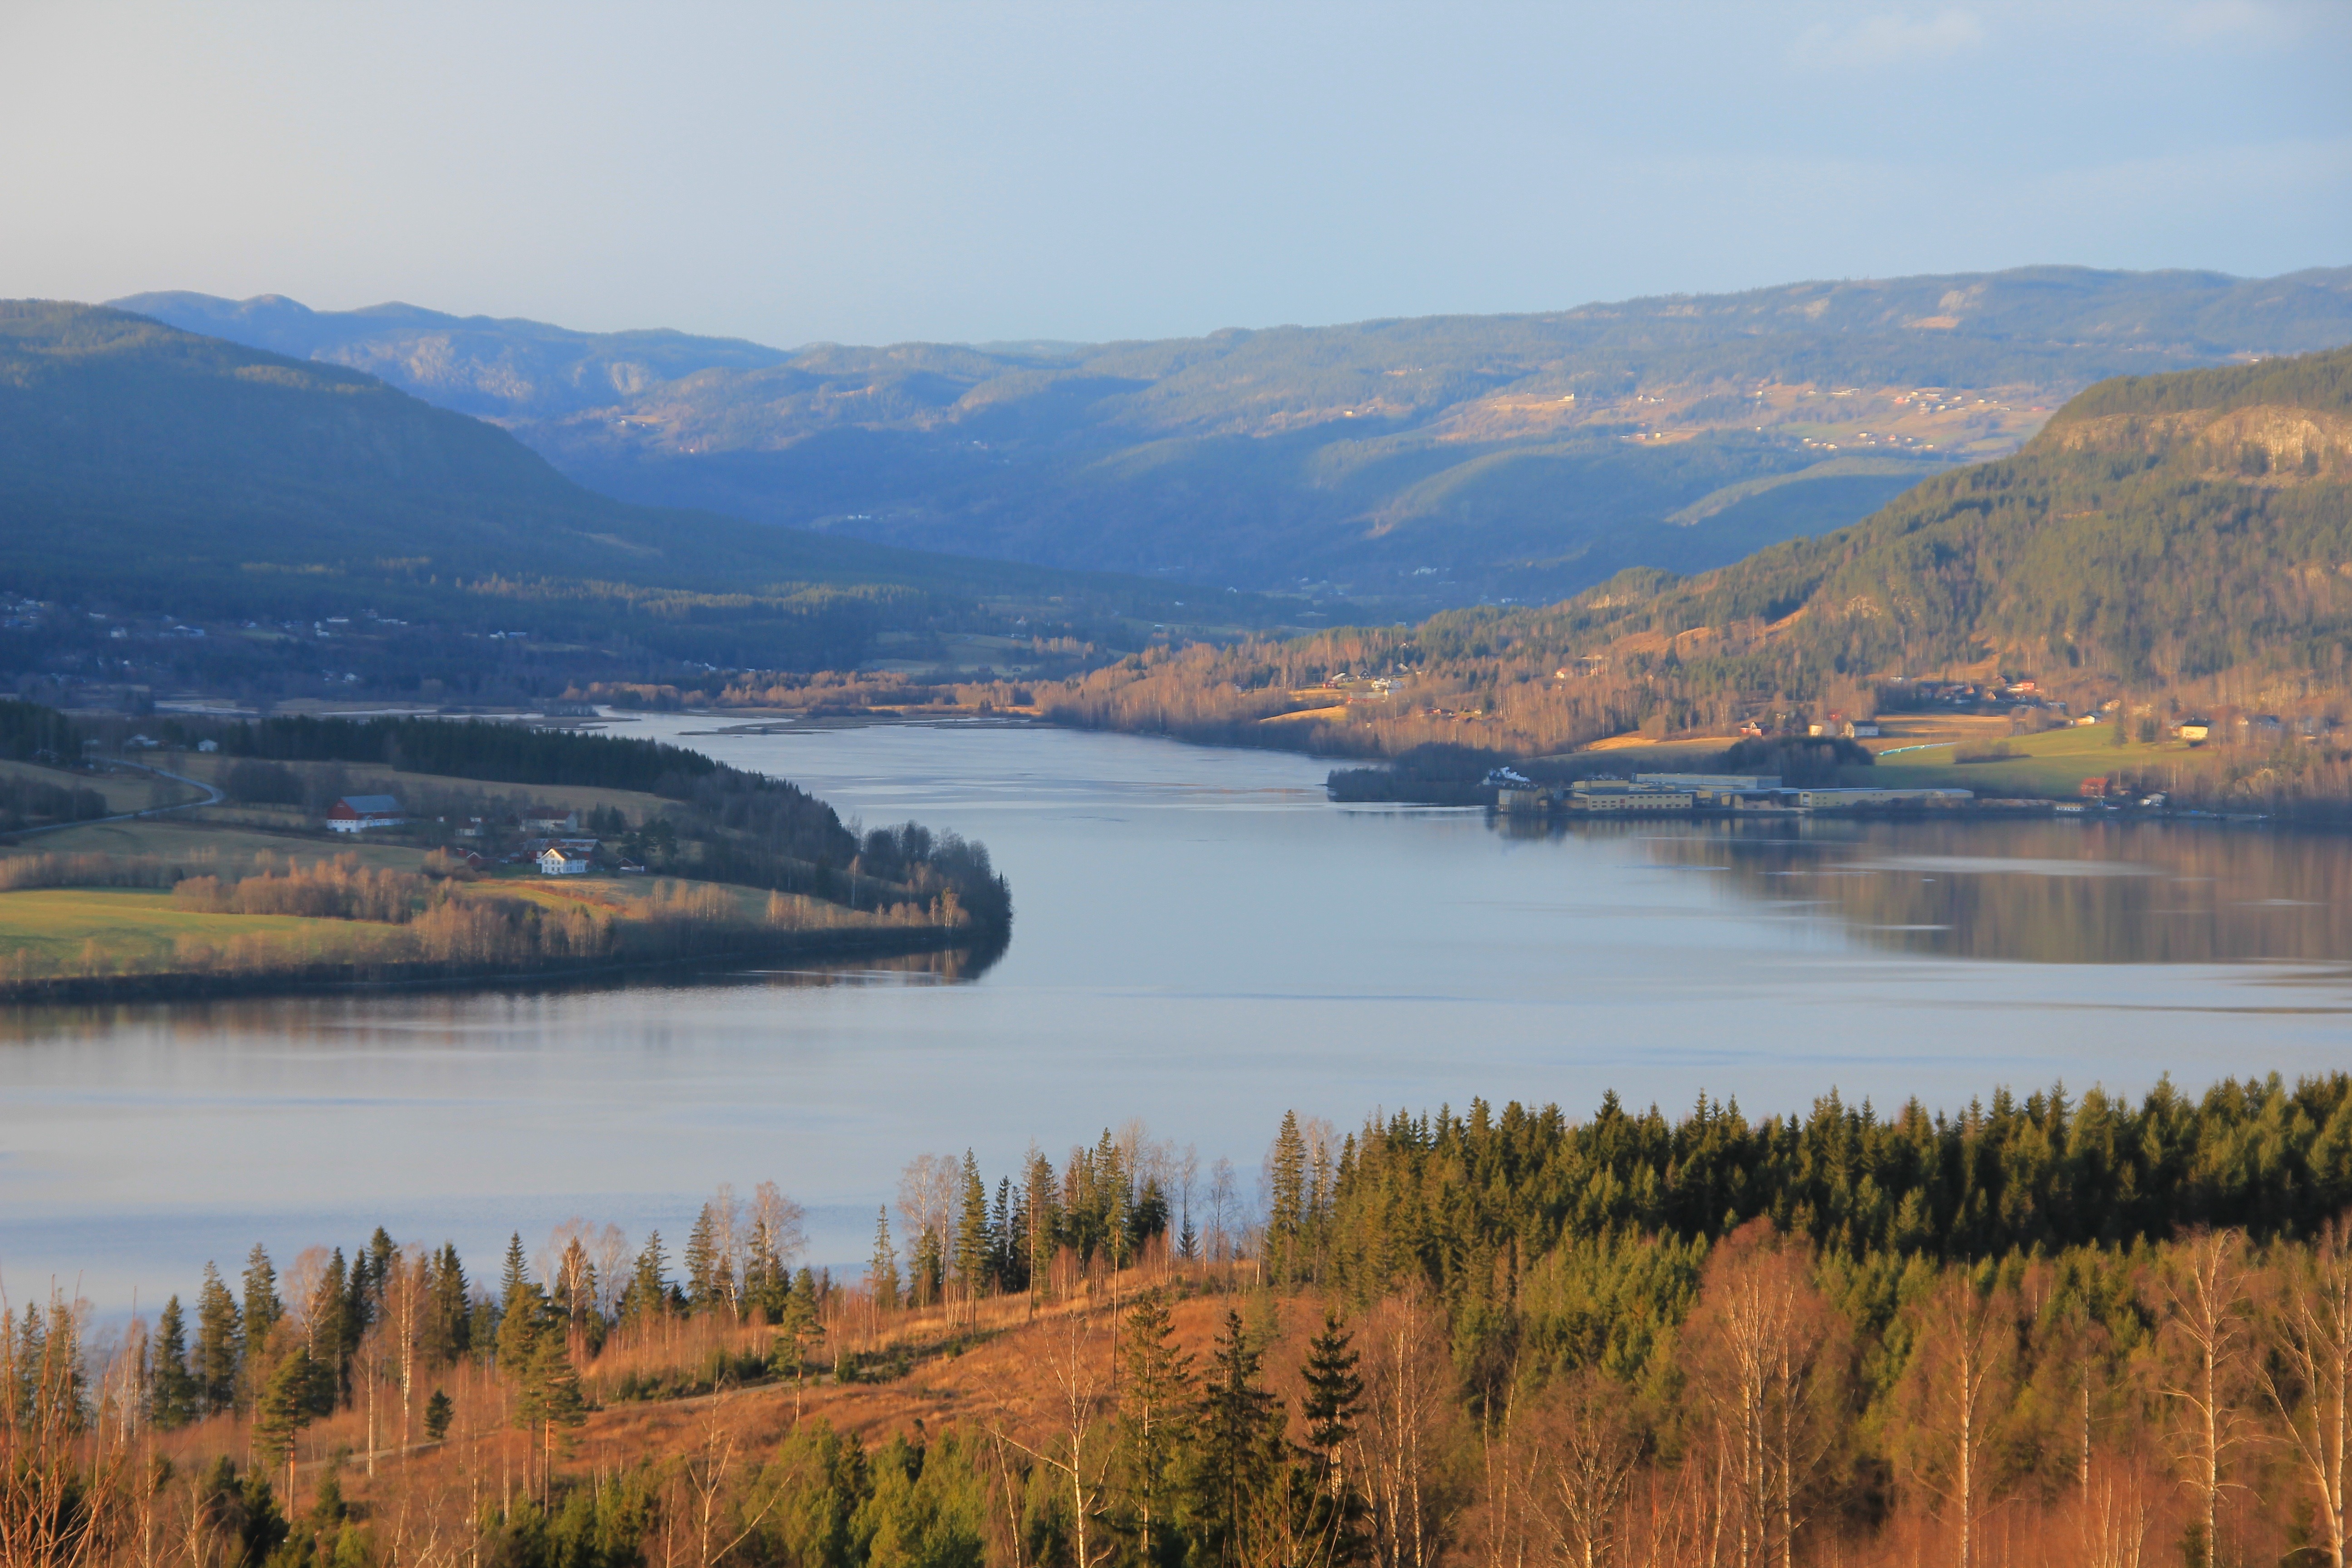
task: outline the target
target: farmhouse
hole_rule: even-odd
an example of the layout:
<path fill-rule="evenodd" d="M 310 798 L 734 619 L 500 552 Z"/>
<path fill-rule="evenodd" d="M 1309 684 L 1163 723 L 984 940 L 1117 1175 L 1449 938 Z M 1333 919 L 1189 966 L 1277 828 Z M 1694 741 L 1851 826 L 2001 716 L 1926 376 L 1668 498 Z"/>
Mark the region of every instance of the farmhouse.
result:
<path fill-rule="evenodd" d="M 330 830 L 343 833 L 357 833 L 367 829 L 402 826 L 406 820 L 403 807 L 395 796 L 383 795 L 341 796 L 325 816 L 325 825 Z"/>
<path fill-rule="evenodd" d="M 541 853 L 536 860 L 541 875 L 558 876 L 584 874 L 590 868 L 591 859 L 586 852 L 551 846 Z"/>

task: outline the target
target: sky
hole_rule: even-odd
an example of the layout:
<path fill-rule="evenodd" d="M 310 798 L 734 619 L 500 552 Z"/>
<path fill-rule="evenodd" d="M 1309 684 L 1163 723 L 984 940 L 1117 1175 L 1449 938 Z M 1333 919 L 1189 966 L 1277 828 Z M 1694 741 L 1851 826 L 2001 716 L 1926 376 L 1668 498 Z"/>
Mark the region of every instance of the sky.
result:
<path fill-rule="evenodd" d="M 1556 310 L 1596 300 L 2048 262 L 2265 275 L 2352 261 L 2352 5 L 2340 0 L 2045 0 L 1960 5 L 1809 4 L 506 4 L 1 0 L 0 296 L 100 300 L 154 289 L 290 296 L 322 310 L 400 301 L 598 330 L 663 326 L 770 342 L 1129 339 L 1409 315 Z"/>

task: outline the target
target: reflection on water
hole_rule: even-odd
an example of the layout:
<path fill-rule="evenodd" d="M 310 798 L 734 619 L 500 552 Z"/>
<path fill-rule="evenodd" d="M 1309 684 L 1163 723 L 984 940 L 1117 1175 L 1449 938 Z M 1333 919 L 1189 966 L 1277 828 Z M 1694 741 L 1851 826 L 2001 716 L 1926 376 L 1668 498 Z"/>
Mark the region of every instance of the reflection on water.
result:
<path fill-rule="evenodd" d="M 1664 866 L 1719 871 L 1722 889 L 1791 917 L 1826 921 L 1869 947 L 1949 957 L 2060 964 L 2144 964 L 2337 961 L 2352 958 L 2352 837 L 2200 824 L 2041 820 L 1870 822 L 1826 817 L 1779 823 L 1729 820 L 1549 826 L 1504 817 L 1501 830 L 1517 836 L 1570 833 L 1619 836 Z"/>
<path fill-rule="evenodd" d="M 949 984 L 976 980 L 1003 953 L 1003 946 L 983 949 L 953 949 L 787 967 L 662 967 L 605 974 L 510 984 L 179 1001 L 0 1008 L 0 1044 L 138 1030 L 184 1033 L 191 1037 L 250 1033 L 291 1036 L 329 1031 L 344 1037 L 396 1016 L 404 1034 L 436 1021 L 453 1028 L 488 1006 L 647 992 L 667 996 L 716 988 Z"/>

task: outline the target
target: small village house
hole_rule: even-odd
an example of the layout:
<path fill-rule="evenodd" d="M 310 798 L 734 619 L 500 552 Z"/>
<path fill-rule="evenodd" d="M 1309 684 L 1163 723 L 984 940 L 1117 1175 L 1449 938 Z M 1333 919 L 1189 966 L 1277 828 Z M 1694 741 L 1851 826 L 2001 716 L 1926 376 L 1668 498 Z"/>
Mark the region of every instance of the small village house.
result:
<path fill-rule="evenodd" d="M 537 862 L 541 874 L 550 876 L 581 875 L 589 870 L 592 862 L 587 853 L 578 850 L 570 850 L 559 846 L 551 846 L 539 855 Z"/>

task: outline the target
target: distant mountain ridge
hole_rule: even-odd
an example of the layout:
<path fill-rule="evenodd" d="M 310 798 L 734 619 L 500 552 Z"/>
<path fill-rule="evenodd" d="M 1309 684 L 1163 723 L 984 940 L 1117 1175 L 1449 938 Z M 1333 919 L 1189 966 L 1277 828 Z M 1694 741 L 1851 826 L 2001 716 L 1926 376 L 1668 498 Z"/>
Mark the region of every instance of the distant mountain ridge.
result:
<path fill-rule="evenodd" d="M 184 330 L 295 358 L 320 361 L 366 372 L 430 403 L 484 418 L 554 418 L 635 395 L 655 384 L 710 368 L 753 369 L 784 363 L 790 354 L 745 341 L 703 338 L 664 330 L 592 334 L 520 319 L 463 318 L 395 302 L 349 311 L 315 311 L 284 296 L 266 295 L 237 302 L 190 291 L 141 294 L 108 302 L 110 307 L 154 318 Z"/>
<path fill-rule="evenodd" d="M 625 644 L 667 658 L 780 668 L 855 665 L 881 631 L 973 616 L 980 600 L 1063 601 L 1071 608 L 1158 615 L 1158 587 L 1003 563 L 960 560 L 703 513 L 635 506 L 583 489 L 498 426 L 426 404 L 362 372 L 197 336 L 122 310 L 46 301 L 0 301 L 0 588 L 42 600 L 208 618 L 299 619 L 378 611 L 399 621 L 430 620 L 451 637 L 519 626 L 547 637 Z"/>
<path fill-rule="evenodd" d="M 1953 462 L 2011 451 L 2063 400 L 2101 378 L 2352 343 L 2352 268 L 2250 281 L 2205 272 L 2128 273 L 2035 267 L 1995 273 L 1791 285 L 1736 294 L 1638 300 L 1540 314 L 1402 320 L 1116 344 L 813 346 L 792 352 L 667 332 L 600 334 L 395 308 L 316 313 L 272 296 L 238 304 L 195 295 L 143 295 L 118 303 L 182 326 L 372 371 L 428 400 L 499 419 L 571 477 L 608 494 L 933 550 L 1265 588 L 1323 587 L 1413 611 L 1494 597 L 1554 600 L 1635 564 L 1690 573 L 1853 521 Z"/>

